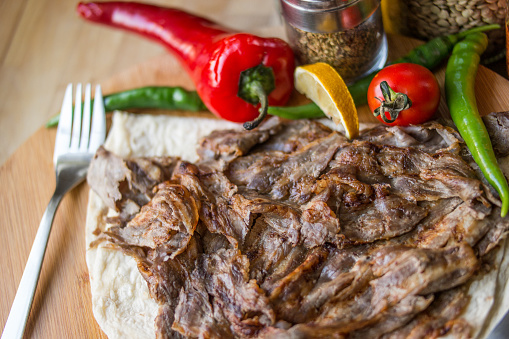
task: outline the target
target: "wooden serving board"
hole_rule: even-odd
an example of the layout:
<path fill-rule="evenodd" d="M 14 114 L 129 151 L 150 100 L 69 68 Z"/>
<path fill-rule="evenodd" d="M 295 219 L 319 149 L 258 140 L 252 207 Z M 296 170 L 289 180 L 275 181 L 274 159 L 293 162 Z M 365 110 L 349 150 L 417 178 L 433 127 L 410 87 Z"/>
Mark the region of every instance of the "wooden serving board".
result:
<path fill-rule="evenodd" d="M 87 201 L 89 188 L 84 182 L 65 197 L 57 212 L 32 310 L 30 315 L 25 337 L 44 338 L 106 338 L 95 321 L 92 312 L 89 279 L 85 259 L 85 225 Z M 0 325 L 3 329 L 40 220 L 55 186 L 55 180 L 52 159 L 56 130 L 42 127 L 28 139 L 0 169 L 1 202 L 0 207 L 0 227 L 2 235 L 0 239 L 2 277 L 0 281 Z M 193 87 L 190 80 L 172 56 L 162 55 L 135 66 L 102 82 L 104 94 L 147 85 L 179 85 L 189 88 Z M 495 111 L 509 111 L 509 81 L 482 66 L 477 75 L 476 92 L 479 109 L 482 115 Z M 415 40 L 389 35 L 390 58 L 397 58 L 420 43 Z M 362 122 L 376 121 L 365 106 L 358 110 Z M 444 68 L 436 72 L 440 85 L 444 79 Z M 439 110 L 447 111 L 444 99 Z M 302 99 L 297 96 L 293 99 L 297 101 Z"/>

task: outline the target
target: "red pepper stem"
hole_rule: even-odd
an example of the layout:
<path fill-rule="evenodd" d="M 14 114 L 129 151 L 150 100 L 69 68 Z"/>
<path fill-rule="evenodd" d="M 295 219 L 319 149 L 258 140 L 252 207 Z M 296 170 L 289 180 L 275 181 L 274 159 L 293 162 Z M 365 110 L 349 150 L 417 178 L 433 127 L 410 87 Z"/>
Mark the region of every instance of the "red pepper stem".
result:
<path fill-rule="evenodd" d="M 246 130 L 250 130 L 256 128 L 263 120 L 267 114 L 268 106 L 268 96 L 275 88 L 275 80 L 274 73 L 271 67 L 264 66 L 263 64 L 259 64 L 259 65 L 252 67 L 241 72 L 239 80 L 238 91 L 237 95 L 247 102 L 254 105 L 261 104 L 258 117 L 255 120 L 247 122 L 243 125 Z"/>
<path fill-rule="evenodd" d="M 380 115 L 381 119 L 386 123 L 393 123 L 397 118 L 400 112 L 407 109 L 411 107 L 412 103 L 408 96 L 403 93 L 396 92 L 390 87 L 386 81 L 382 81 L 380 84 L 380 88 L 384 98 L 385 99 L 375 98 L 380 101 L 381 105 L 374 111 L 374 116 L 376 117 Z M 386 113 L 390 114 L 388 119 Z"/>
<path fill-rule="evenodd" d="M 243 124 L 244 129 L 251 130 L 255 128 L 263 121 L 267 114 L 268 108 L 268 95 L 260 82 L 251 84 L 253 91 L 258 95 L 259 101 L 261 105 L 259 109 L 259 116 L 254 120 L 247 122 Z"/>

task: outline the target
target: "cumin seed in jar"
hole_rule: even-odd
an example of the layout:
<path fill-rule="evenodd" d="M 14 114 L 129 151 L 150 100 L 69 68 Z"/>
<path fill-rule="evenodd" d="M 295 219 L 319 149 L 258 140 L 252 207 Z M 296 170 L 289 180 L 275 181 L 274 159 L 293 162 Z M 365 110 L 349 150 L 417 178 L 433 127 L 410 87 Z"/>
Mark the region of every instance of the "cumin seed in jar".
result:
<path fill-rule="evenodd" d="M 312 0 L 305 2 L 297 0 L 282 0 L 283 12 L 288 40 L 294 51 L 299 64 L 310 64 L 318 62 L 325 62 L 335 68 L 347 84 L 352 83 L 366 75 L 382 67 L 387 59 L 387 42 L 382 22 L 379 0 L 349 0 L 340 3 L 336 2 Z M 312 2 L 314 6 L 312 11 L 309 7 Z M 363 11 L 366 7 L 369 11 Z"/>

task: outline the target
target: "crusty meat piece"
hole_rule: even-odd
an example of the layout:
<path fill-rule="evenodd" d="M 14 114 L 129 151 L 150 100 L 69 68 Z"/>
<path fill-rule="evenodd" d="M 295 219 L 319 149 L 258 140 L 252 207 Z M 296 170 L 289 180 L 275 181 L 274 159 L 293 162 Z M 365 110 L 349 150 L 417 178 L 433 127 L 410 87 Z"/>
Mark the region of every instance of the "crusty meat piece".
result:
<path fill-rule="evenodd" d="M 401 246 L 387 246 L 377 250 L 374 254 L 373 270 L 374 274 L 378 278 L 370 283 L 374 291 L 373 299 L 380 308 L 383 304 L 391 305 L 400 300 L 407 295 L 414 294 L 424 295 L 452 288 L 463 283 L 471 277 L 477 268 L 478 261 L 471 247 L 464 244 L 436 249 L 412 248 Z"/>
<path fill-rule="evenodd" d="M 455 289 L 439 293 L 437 297 L 433 302 L 428 309 L 418 315 L 409 323 L 382 336 L 383 339 L 403 339 L 436 338 L 446 335 L 450 335 L 456 338 L 470 338 L 472 335 L 472 330 L 469 324 L 462 320 L 455 320 L 462 312 L 468 304 L 469 298 L 462 288 Z"/>
<path fill-rule="evenodd" d="M 201 161 L 219 160 L 230 161 L 233 159 L 246 154 L 250 149 L 256 145 L 264 142 L 273 134 L 280 130 L 282 126 L 278 117 L 273 117 L 259 126 L 260 127 L 250 131 L 242 130 L 220 130 L 214 131 L 209 135 L 201 139 L 197 151 Z"/>
<path fill-rule="evenodd" d="M 414 148 L 398 148 L 391 146 L 379 146 L 370 143 L 354 141 L 351 145 L 341 148 L 330 165 L 331 168 L 340 167 L 342 173 L 348 173 L 362 183 L 386 183 L 390 184 L 392 191 L 406 199 L 415 201 L 432 200 L 457 196 L 461 197 L 465 201 L 471 201 L 482 195 L 481 182 L 476 178 L 475 173 L 461 157 L 452 153 L 429 154 Z"/>
<path fill-rule="evenodd" d="M 101 146 L 97 151 L 92 160 L 88 171 L 87 178 L 88 183 L 104 202 L 109 207 L 120 213 L 122 219 L 128 219 L 139 211 L 140 207 L 146 204 L 153 196 L 152 190 L 157 184 L 170 179 L 178 158 L 172 157 L 159 157 L 128 159 L 125 160 L 108 151 Z"/>
<path fill-rule="evenodd" d="M 282 120 L 280 130 L 269 138 L 266 142 L 260 144 L 253 148 L 252 152 L 269 151 L 278 151 L 286 153 L 291 153 L 300 149 L 315 140 L 328 136 L 332 131 L 327 127 L 317 121 L 295 120 Z M 343 141 L 347 141 L 346 136 Z"/>
<path fill-rule="evenodd" d="M 174 318 L 180 292 L 190 278 L 190 274 L 194 269 L 198 256 L 202 251 L 201 246 L 195 237 L 191 237 L 187 247 L 183 252 L 176 256 L 172 260 L 168 260 L 168 254 L 159 248 L 155 250 L 118 243 L 115 244 L 120 247 L 123 252 L 135 258 L 137 262 L 139 271 L 147 282 L 150 295 L 159 305 L 159 311 L 154 322 L 156 337 L 160 339 L 165 338 L 181 338 L 182 336 L 171 328 Z"/>
<path fill-rule="evenodd" d="M 300 312 L 295 312 L 295 309 L 300 309 L 302 300 L 306 295 L 309 290 L 311 290 L 320 274 L 321 268 L 329 254 L 328 249 L 323 247 L 315 247 L 308 252 L 303 262 L 297 268 L 273 285 L 268 292 L 270 302 L 274 307 L 278 318 L 293 323 L 302 322 L 306 315 Z"/>
<path fill-rule="evenodd" d="M 210 232 L 224 235 L 233 246 L 237 247 L 243 244 L 251 225 L 251 215 L 248 210 L 236 207 L 243 204 L 242 196 L 235 194 L 237 190 L 236 186 L 232 184 L 224 174 L 220 172 L 208 172 L 200 174 L 201 184 L 201 199 L 202 203 L 200 211 L 200 218 L 205 226 Z"/>
<path fill-rule="evenodd" d="M 509 231 L 509 218 L 505 217 L 503 219 L 500 215 L 500 209 L 498 207 L 493 209 L 492 213 L 488 215 L 485 219 L 477 221 L 477 224 L 469 229 L 479 228 L 486 232 L 480 240 L 477 236 L 474 240 L 479 240 L 475 245 L 475 247 L 481 257 L 486 254 L 495 248 L 507 235 Z M 476 232 L 476 235 L 481 235 L 481 232 Z"/>
<path fill-rule="evenodd" d="M 171 258 L 180 253 L 185 249 L 193 234 L 199 219 L 199 214 L 200 202 L 195 199 L 185 187 L 181 185 L 165 182 L 157 186 L 157 192 L 151 201 L 142 207 L 141 211 L 124 227 L 114 226 L 105 233 L 116 240 L 113 241 L 133 246 L 146 247 L 153 249 L 160 247 L 164 247 L 166 252 L 171 254 Z"/>
<path fill-rule="evenodd" d="M 217 307 L 217 304 L 211 304 L 209 295 L 202 278 L 193 276 L 184 288 L 181 289 L 178 304 L 175 309 L 175 314 L 172 329 L 187 337 L 193 337 L 200 338 L 204 337 L 215 338 L 230 338 L 234 336 L 229 323 L 225 318 L 221 308 Z"/>
<path fill-rule="evenodd" d="M 313 272 L 313 284 L 305 283 L 305 288 L 301 290 L 297 284 L 286 286 L 292 288 L 296 288 L 301 304 L 298 314 L 287 308 L 289 313 L 285 315 L 288 319 L 292 319 L 298 323 L 306 323 L 314 321 L 323 311 L 322 307 L 333 298 L 338 301 L 344 301 L 355 295 L 361 294 L 366 288 L 369 282 L 373 277 L 369 263 L 369 259 L 365 256 L 365 252 L 368 248 L 363 246 L 361 249 L 354 247 L 342 250 L 332 248 L 328 248 L 329 254 L 323 265 L 317 266 L 319 272 Z M 305 282 L 308 278 L 304 275 L 300 275 L 301 279 Z"/>
<path fill-rule="evenodd" d="M 255 280 L 250 280 L 248 276 L 249 260 L 237 250 L 222 250 L 210 255 L 204 255 L 199 258 L 196 269 L 193 273 L 192 279 L 201 280 L 207 292 L 213 299 L 213 307 L 221 310 L 225 318 L 230 324 L 232 331 L 243 337 L 252 337 L 257 335 L 260 330 L 267 326 L 271 326 L 275 321 L 275 315 L 264 292 L 258 285 Z"/>
<path fill-rule="evenodd" d="M 350 203 L 341 205 L 339 216 L 340 225 L 343 233 L 349 241 L 353 241 L 357 243 L 372 242 L 376 240 L 392 238 L 408 232 L 414 228 L 426 215 L 427 211 L 414 202 L 405 199 L 395 194 L 389 194 L 387 187 L 383 185 L 377 185 L 373 185 L 374 197 L 372 201 L 368 203 L 353 205 Z"/>
<path fill-rule="evenodd" d="M 395 191 L 403 197 L 417 201 L 430 200 L 441 198 L 448 198 L 457 196 L 467 202 L 471 202 L 480 197 L 483 193 L 481 186 L 481 182 L 476 178 L 475 173 L 468 165 L 465 161 L 458 156 L 451 153 L 440 153 L 432 156 L 424 152 L 408 149 L 402 152 L 401 150 L 386 147 L 379 154 L 377 158 L 384 174 L 392 179 L 391 183 Z"/>
<path fill-rule="evenodd" d="M 401 147 L 405 148 L 410 147 L 430 153 L 434 153 L 446 151 L 455 153 L 459 153 L 460 147 L 462 139 L 458 132 L 451 128 L 442 125 L 436 122 L 432 121 L 421 125 L 401 126 L 391 126 L 379 125 L 363 133 L 359 136 L 358 140 L 368 141 L 375 144 L 382 145 Z"/>
<path fill-rule="evenodd" d="M 355 142 L 340 148 L 329 165 L 329 169 L 318 180 L 316 193 L 328 195 L 327 203 L 338 216 L 340 227 L 347 240 L 359 243 L 392 238 L 410 231 L 426 216 L 429 210 L 421 207 L 417 202 L 446 199 L 457 196 L 472 205 L 485 201 L 480 181 L 475 178 L 475 174 L 459 156 L 451 153 L 441 153 L 435 156 L 413 148 L 396 148 L 392 146 L 381 146 L 366 142 Z"/>
<path fill-rule="evenodd" d="M 281 260 L 277 266 L 273 268 L 269 275 L 265 277 L 265 279 L 261 285 L 260 283 L 261 288 L 268 293 L 276 288 L 282 279 L 283 279 L 297 269 L 306 258 L 309 250 L 301 246 L 292 246 L 289 250 L 285 257 Z"/>
<path fill-rule="evenodd" d="M 268 195 L 273 199 L 278 200 L 289 199 L 296 202 L 302 203 L 309 200 L 313 184 L 327 166 L 344 139 L 336 133 L 332 133 L 327 136 L 317 140 L 290 154 L 277 151 L 256 153 L 234 160 L 230 165 L 225 173 L 234 184 L 259 193 Z"/>
<path fill-rule="evenodd" d="M 293 244 L 266 223 L 260 217 L 255 223 L 248 235 L 244 244 L 241 250 L 250 261 L 250 268 L 249 275 L 251 279 L 256 279 L 260 284 L 264 281 L 266 276 L 270 275 L 274 269 L 280 265 L 281 261 L 285 259 L 293 247 Z"/>
<path fill-rule="evenodd" d="M 303 244 L 309 248 L 323 244 L 327 241 L 337 243 L 337 238 L 339 231 L 339 223 L 335 215 L 325 203 L 318 201 L 312 201 L 303 206 L 299 209 L 297 206 L 264 198 L 250 199 L 248 194 L 247 197 L 242 196 L 243 203 L 239 205 L 240 209 L 259 216 L 265 223 L 289 241 L 292 245 Z M 240 193 L 234 197 L 241 197 Z"/>
<path fill-rule="evenodd" d="M 507 142 L 509 139 L 509 111 L 504 112 L 499 112 L 486 115 L 482 118 L 490 137 L 493 147 L 495 151 L 499 157 L 503 157 L 509 155 L 509 143 Z"/>
<path fill-rule="evenodd" d="M 399 302 L 394 306 L 388 309 L 387 312 L 383 312 L 381 317 L 375 323 L 362 328 L 349 334 L 349 338 L 353 339 L 378 338 L 382 337 L 383 335 L 399 328 L 405 325 L 409 322 L 419 313 L 427 309 L 434 299 L 433 295 L 421 296 L 410 295 Z"/>
<path fill-rule="evenodd" d="M 334 335 L 338 333 L 349 333 L 378 323 L 387 316 L 386 311 L 394 307 L 402 307 L 401 303 L 409 303 L 411 296 L 424 296 L 460 285 L 471 277 L 476 267 L 477 260 L 471 248 L 463 245 L 455 248 L 433 250 L 401 247 L 386 247 L 375 251 L 362 265 L 369 265 L 373 277 L 361 292 L 339 297 L 332 297 L 322 306 L 319 316 L 313 321 L 296 325 L 289 330 L 290 335 L 318 338 Z M 426 307 L 425 303 L 413 309 L 417 311 Z"/>
<path fill-rule="evenodd" d="M 481 214 L 477 211 L 469 206 L 465 203 L 461 203 L 456 208 L 446 215 L 439 221 L 435 223 L 430 227 L 424 230 L 421 230 L 412 242 L 419 247 L 424 248 L 437 248 L 455 245 L 453 244 L 464 243 L 474 247 L 478 242 L 489 230 L 493 224 L 489 220 L 485 219 L 486 214 Z M 492 210 L 488 209 L 488 213 Z"/>
<path fill-rule="evenodd" d="M 224 161 L 230 161 L 238 157 L 245 155 L 249 152 L 254 153 L 265 151 L 278 151 L 286 153 L 294 152 L 313 141 L 327 136 L 332 132 L 329 128 L 318 122 L 302 120 L 286 120 L 276 117 L 272 117 L 260 125 L 257 129 L 249 131 L 243 130 L 229 130 L 215 131 L 201 139 L 197 152 L 200 156 L 200 162 L 206 162 L 223 160 Z M 343 136 L 344 141 L 348 140 Z"/>

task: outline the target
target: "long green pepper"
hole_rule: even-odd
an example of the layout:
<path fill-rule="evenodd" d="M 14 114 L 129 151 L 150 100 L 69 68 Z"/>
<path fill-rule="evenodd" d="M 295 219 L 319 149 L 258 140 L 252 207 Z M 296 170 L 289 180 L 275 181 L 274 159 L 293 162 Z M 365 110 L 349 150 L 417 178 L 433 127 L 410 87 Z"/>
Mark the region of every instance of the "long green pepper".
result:
<path fill-rule="evenodd" d="M 187 90 L 181 87 L 153 86 L 148 86 L 128 90 L 103 96 L 105 111 L 110 112 L 117 110 L 142 109 L 155 109 L 178 110 L 197 112 L 208 110 L 202 101 L 196 91 Z M 58 125 L 59 115 L 56 115 L 46 123 L 46 127 L 53 127 Z"/>
<path fill-rule="evenodd" d="M 501 216 L 505 217 L 509 209 L 509 189 L 507 180 L 500 168 L 494 153 L 489 135 L 478 111 L 475 96 L 475 80 L 480 58 L 488 44 L 488 37 L 483 33 L 475 33 L 469 35 L 462 41 L 456 44 L 447 65 L 445 79 L 445 90 L 447 103 L 452 119 L 471 153 L 474 160 L 480 168 L 486 179 L 495 189 L 498 193 L 502 202 L 501 211 Z"/>

